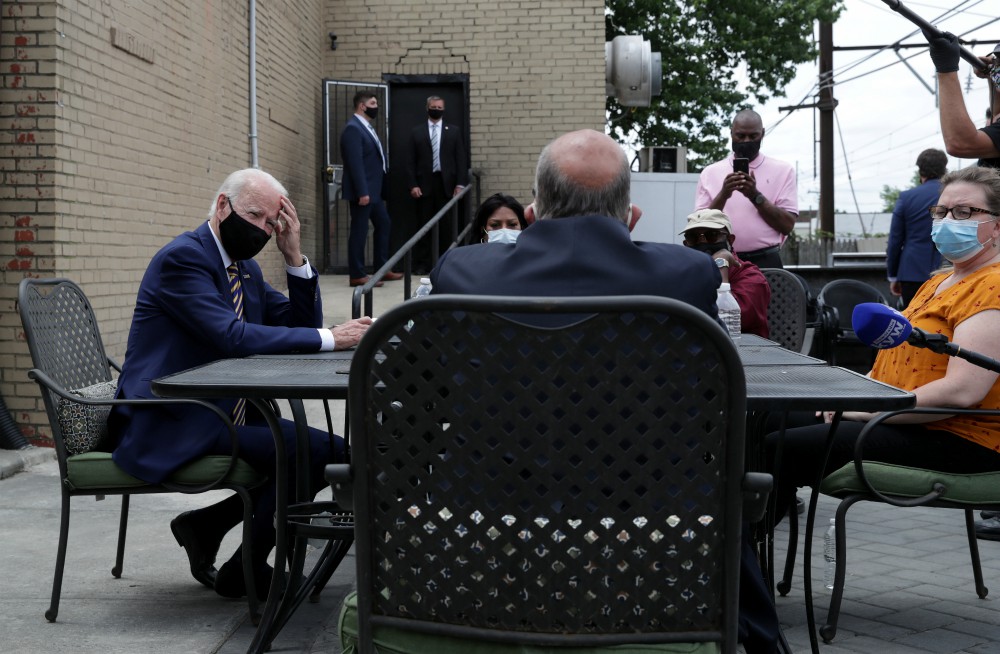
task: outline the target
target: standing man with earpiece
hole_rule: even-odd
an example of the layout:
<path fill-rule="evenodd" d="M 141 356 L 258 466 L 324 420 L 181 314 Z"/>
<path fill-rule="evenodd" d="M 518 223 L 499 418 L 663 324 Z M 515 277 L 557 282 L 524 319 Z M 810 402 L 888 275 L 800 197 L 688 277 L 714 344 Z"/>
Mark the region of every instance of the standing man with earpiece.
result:
<path fill-rule="evenodd" d="M 354 113 L 345 126 L 340 136 L 340 149 L 344 169 L 342 191 L 342 197 L 350 203 L 350 223 L 348 245 L 349 285 L 358 286 L 365 284 L 369 279 L 365 263 L 365 252 L 369 220 L 374 228 L 374 264 L 376 271 L 388 261 L 389 240 L 391 223 L 384 201 L 385 179 L 387 168 L 387 159 L 380 140 L 373 126 L 379 111 L 378 100 L 374 93 L 362 90 L 356 93 L 353 99 Z M 402 274 L 390 272 L 382 277 L 388 280 L 400 279 Z"/>
<path fill-rule="evenodd" d="M 427 120 L 419 123 L 411 132 L 406 170 L 410 195 L 415 200 L 417 220 L 409 234 L 413 234 L 439 211 L 453 196 L 458 195 L 468 183 L 468 165 L 462 134 L 458 126 L 444 122 L 445 100 L 436 96 L 429 96 L 426 103 Z M 414 248 L 415 270 L 425 272 L 431 269 L 431 254 L 430 235 Z M 450 228 L 451 222 L 446 218 L 439 223 L 439 253 L 444 253 L 455 237 Z"/>

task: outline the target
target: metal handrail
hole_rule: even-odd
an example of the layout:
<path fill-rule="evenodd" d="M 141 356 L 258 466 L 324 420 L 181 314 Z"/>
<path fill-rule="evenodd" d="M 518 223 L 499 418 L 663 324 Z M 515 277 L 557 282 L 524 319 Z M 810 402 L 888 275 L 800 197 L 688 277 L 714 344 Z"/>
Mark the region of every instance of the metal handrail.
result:
<path fill-rule="evenodd" d="M 470 184 L 452 198 L 386 261 L 384 265 L 371 275 L 366 283 L 353 289 L 351 315 L 352 319 L 373 315 L 373 290 L 386 273 L 390 272 L 397 263 L 403 260 L 403 300 L 409 299 L 411 293 L 412 261 L 412 250 L 422 238 L 431 232 L 431 266 L 436 265 L 439 256 L 439 224 L 446 214 L 450 214 L 453 234 L 457 231 L 459 202 L 467 197 L 471 192 L 475 192 L 477 207 L 481 202 L 481 191 L 480 172 L 470 169 Z M 465 240 L 472 227 L 471 218 L 468 223 L 456 237 L 448 249 L 456 247 Z M 364 300 L 364 312 L 362 313 L 362 296 Z"/>

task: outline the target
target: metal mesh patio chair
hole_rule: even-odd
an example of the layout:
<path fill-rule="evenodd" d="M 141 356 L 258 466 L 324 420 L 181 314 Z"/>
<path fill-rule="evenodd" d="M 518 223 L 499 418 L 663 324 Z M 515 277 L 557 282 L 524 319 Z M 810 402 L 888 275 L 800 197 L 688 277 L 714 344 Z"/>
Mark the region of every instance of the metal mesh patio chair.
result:
<path fill-rule="evenodd" d="M 647 651 L 686 651 L 735 651 L 741 512 L 745 486 L 758 502 L 765 497 L 770 476 L 744 472 L 745 383 L 736 348 L 719 325 L 691 306 L 664 298 L 512 298 L 440 295 L 405 303 L 382 315 L 361 341 L 353 361 L 350 382 L 352 463 L 327 467 L 337 502 L 355 511 L 358 591 L 341 610 L 341 642 L 360 651 L 433 652 L 534 652 L 565 645 L 600 651 L 614 645 L 643 644 Z"/>
<path fill-rule="evenodd" d="M 72 281 L 65 279 L 23 279 L 18 288 L 18 308 L 34 367 L 27 374 L 39 385 L 50 425 L 58 462 L 61 494 L 60 532 L 50 606 L 45 615 L 49 621 L 55 621 L 58 612 L 67 547 L 72 496 L 93 496 L 99 500 L 108 495 L 121 495 L 122 501 L 116 558 L 112 573 L 118 579 L 122 573 L 130 495 L 174 492 L 200 493 L 216 489 L 228 489 L 237 492 L 244 501 L 243 559 L 251 616 L 257 616 L 257 603 L 251 567 L 249 529 L 252 505 L 248 490 L 264 479 L 239 457 L 236 433 L 227 415 L 212 404 L 196 400 L 114 400 L 115 384 L 111 370 L 120 371 L 120 367 L 106 355 L 94 312 L 84 292 Z M 162 402 L 190 402 L 212 410 L 228 425 L 233 444 L 233 454 L 229 456 L 206 456 L 183 467 L 161 484 L 150 484 L 129 475 L 113 462 L 106 437 L 108 412 L 113 404 L 152 404 Z"/>
<path fill-rule="evenodd" d="M 788 349 L 798 352 L 802 350 L 807 328 L 807 316 L 808 298 L 799 279 L 793 273 L 780 269 L 761 269 L 772 291 L 767 311 L 767 320 L 771 339 Z"/>
<path fill-rule="evenodd" d="M 854 307 L 859 303 L 872 302 L 887 304 L 885 297 L 874 287 L 862 281 L 851 279 L 837 279 L 829 282 L 823 286 L 817 298 L 820 306 L 822 321 L 823 357 L 833 365 L 837 365 L 838 350 L 845 348 L 864 349 L 868 351 L 870 363 L 874 361 L 875 350 L 864 345 L 856 336 L 851 325 L 851 319 Z"/>

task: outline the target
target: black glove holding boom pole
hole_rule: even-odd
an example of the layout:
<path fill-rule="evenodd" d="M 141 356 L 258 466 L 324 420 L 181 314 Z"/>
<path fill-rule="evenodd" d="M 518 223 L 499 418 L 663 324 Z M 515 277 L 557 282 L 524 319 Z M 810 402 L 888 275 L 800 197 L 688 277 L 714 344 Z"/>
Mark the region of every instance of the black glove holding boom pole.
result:
<path fill-rule="evenodd" d="M 959 67 L 960 45 L 956 36 L 949 32 L 942 32 L 940 36 L 933 36 L 924 29 L 923 34 L 929 44 L 929 53 L 938 73 L 944 73 L 957 72 Z"/>

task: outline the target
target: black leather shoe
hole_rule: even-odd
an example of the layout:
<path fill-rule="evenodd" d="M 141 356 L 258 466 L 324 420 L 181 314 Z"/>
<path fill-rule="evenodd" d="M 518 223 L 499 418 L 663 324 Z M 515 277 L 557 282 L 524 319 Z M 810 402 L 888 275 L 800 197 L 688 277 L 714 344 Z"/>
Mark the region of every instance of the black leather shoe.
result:
<path fill-rule="evenodd" d="M 993 518 L 1000 518 L 1000 511 L 988 510 L 984 510 L 980 512 L 980 515 L 983 520 L 987 520 Z"/>
<path fill-rule="evenodd" d="M 184 548 L 188 557 L 192 576 L 199 582 L 209 588 L 214 588 L 217 575 L 217 571 L 214 564 L 220 543 L 216 542 L 213 546 L 206 545 L 204 536 L 200 534 L 191 515 L 192 512 L 188 511 L 181 514 L 171 521 L 170 528 L 179 546 Z"/>
<path fill-rule="evenodd" d="M 214 588 L 217 594 L 227 598 L 238 599 L 246 595 L 246 585 L 241 560 L 233 558 L 222 565 L 216 578 Z M 272 567 L 265 564 L 263 568 L 254 571 L 254 583 L 258 600 L 262 602 L 266 601 L 270 587 L 273 571 Z"/>
<path fill-rule="evenodd" d="M 983 540 L 1000 541 L 1000 517 L 995 517 L 980 521 L 975 523 L 975 529 L 976 537 Z"/>

